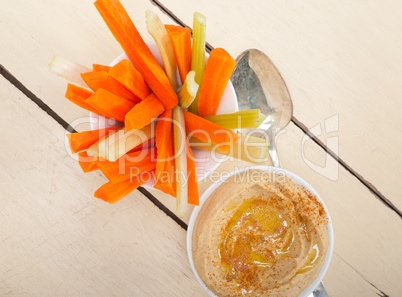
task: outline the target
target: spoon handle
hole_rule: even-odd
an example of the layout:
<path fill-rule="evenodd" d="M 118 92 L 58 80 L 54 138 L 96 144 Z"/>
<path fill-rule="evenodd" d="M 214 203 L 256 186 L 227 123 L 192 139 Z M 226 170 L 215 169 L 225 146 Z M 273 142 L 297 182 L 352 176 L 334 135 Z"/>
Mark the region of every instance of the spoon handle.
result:
<path fill-rule="evenodd" d="M 322 282 L 321 281 L 317 288 L 313 291 L 312 296 L 315 297 L 328 297 L 328 295 Z"/>
<path fill-rule="evenodd" d="M 277 168 L 281 168 L 279 158 L 277 152 L 276 140 L 275 133 L 273 129 L 270 129 L 267 131 L 268 135 L 269 143 L 268 148 L 269 154 L 273 163 L 273 165 Z"/>

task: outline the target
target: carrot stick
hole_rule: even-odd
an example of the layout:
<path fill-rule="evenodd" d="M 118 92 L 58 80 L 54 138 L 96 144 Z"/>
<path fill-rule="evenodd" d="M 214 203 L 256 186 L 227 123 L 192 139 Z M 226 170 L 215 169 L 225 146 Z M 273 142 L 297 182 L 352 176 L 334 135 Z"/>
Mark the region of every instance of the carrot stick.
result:
<path fill-rule="evenodd" d="M 170 37 L 172 42 L 175 55 L 180 76 L 182 84 L 184 83 L 186 76 L 191 69 L 191 32 L 189 28 L 184 28 L 180 26 L 174 25 L 164 25 Z"/>
<path fill-rule="evenodd" d="M 132 93 L 142 100 L 146 98 L 151 92 L 143 77 L 139 71 L 135 68 L 129 60 L 125 59 L 120 62 L 112 67 L 109 72 L 109 75 L 112 77 L 125 87 Z"/>
<path fill-rule="evenodd" d="M 203 117 L 208 116 L 215 115 L 220 103 L 224 91 L 235 66 L 236 62 L 223 48 L 217 48 L 211 51 L 205 70 L 200 88 L 198 102 L 198 114 Z"/>
<path fill-rule="evenodd" d="M 123 122 L 126 114 L 133 108 L 136 104 L 124 98 L 116 96 L 116 95 L 106 90 L 102 89 L 98 89 L 92 96 L 85 100 L 86 103 L 90 105 L 97 110 L 101 111 L 102 113 L 107 114 L 109 118 L 113 118 L 119 121 Z"/>
<path fill-rule="evenodd" d="M 112 204 L 120 200 L 136 189 L 140 186 L 145 183 L 152 178 L 152 172 L 143 172 L 141 175 L 134 178 L 130 180 L 130 179 L 119 183 L 113 184 L 109 182 L 103 185 L 95 192 L 94 196 Z"/>
<path fill-rule="evenodd" d="M 158 121 L 156 128 L 155 135 L 155 143 L 157 150 L 157 160 L 155 174 L 155 179 L 154 188 L 158 189 L 169 195 L 176 196 L 175 171 L 175 157 L 173 139 L 172 112 L 172 110 L 166 110 L 161 116 Z"/>
<path fill-rule="evenodd" d="M 142 172 L 154 170 L 156 165 L 156 153 L 154 148 L 149 148 L 151 149 L 142 150 L 131 153 L 126 155 L 120 159 L 114 162 L 106 161 L 98 162 L 97 166 L 108 179 L 113 184 L 121 182 L 134 177 L 138 175 Z"/>
<path fill-rule="evenodd" d="M 94 72 L 81 73 L 81 77 L 94 92 L 99 89 L 103 89 L 108 91 L 120 97 L 131 101 L 137 103 L 141 101 L 137 96 L 133 94 L 128 90 L 121 84 L 107 73 L 108 72 L 102 71 Z"/>
<path fill-rule="evenodd" d="M 81 151 L 83 152 L 78 153 L 78 160 L 79 164 L 85 174 L 86 173 L 91 172 L 99 169 L 98 167 L 99 157 L 89 157 L 86 151 Z"/>
<path fill-rule="evenodd" d="M 127 131 L 134 129 L 140 129 L 149 124 L 162 113 L 165 109 L 162 103 L 157 98 L 154 93 L 152 93 L 139 103 L 126 114 L 125 121 L 125 127 Z"/>
<path fill-rule="evenodd" d="M 120 127 L 111 127 L 113 128 L 108 128 L 96 130 L 88 131 L 73 133 L 66 134 L 67 138 L 68 138 L 71 152 L 74 154 L 83 150 L 87 149 L 93 144 L 103 137 L 108 134 L 112 131 L 117 129 Z"/>
<path fill-rule="evenodd" d="M 135 67 L 143 76 L 146 82 L 154 93 L 162 102 L 166 109 L 172 109 L 178 102 L 178 98 L 165 73 L 157 61 L 140 35 L 121 3 L 117 0 L 96 0 L 95 5 L 107 25 L 116 39 L 120 44 L 127 55 Z"/>
<path fill-rule="evenodd" d="M 105 115 L 84 101 L 88 98 L 94 93 L 90 91 L 72 84 L 68 83 L 66 92 L 65 97 L 72 102 L 80 107 L 97 114 L 100 115 Z"/>
<path fill-rule="evenodd" d="M 109 66 L 102 65 L 98 64 L 93 64 L 92 66 L 92 70 L 95 72 L 102 71 L 109 72 L 109 71 L 111 67 Z"/>
<path fill-rule="evenodd" d="M 223 152 L 227 152 L 233 144 L 237 141 L 239 137 L 233 131 L 229 130 L 209 121 L 190 112 L 184 111 L 185 124 L 187 135 L 190 137 L 194 137 L 202 141 L 202 142 L 211 143 L 219 146 L 219 149 Z"/>
<path fill-rule="evenodd" d="M 191 204 L 195 205 L 199 205 L 198 180 L 196 170 L 192 149 L 190 146 L 188 139 L 186 140 L 187 150 L 187 158 L 188 190 L 188 203 Z"/>

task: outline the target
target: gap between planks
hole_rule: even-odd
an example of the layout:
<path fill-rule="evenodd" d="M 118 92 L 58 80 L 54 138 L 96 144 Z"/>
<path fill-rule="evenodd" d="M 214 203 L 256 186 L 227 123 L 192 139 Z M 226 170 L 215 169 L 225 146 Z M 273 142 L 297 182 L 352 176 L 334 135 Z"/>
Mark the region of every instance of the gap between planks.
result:
<path fill-rule="evenodd" d="M 364 280 L 369 284 L 376 290 L 378 291 L 376 294 L 381 297 L 390 297 L 390 296 L 381 290 L 370 281 L 364 277 L 364 275 L 353 267 L 353 266 L 343 259 L 338 253 L 334 252 L 335 255 L 339 257 L 340 260 L 342 261 L 353 270 Z"/>
<path fill-rule="evenodd" d="M 334 159 L 344 168 L 350 173 L 361 183 L 366 187 L 385 205 L 397 214 L 402 219 L 402 211 L 399 209 L 387 198 L 370 182 L 352 168 L 344 161 L 331 150 L 319 139 L 310 132 L 306 125 L 305 125 L 293 116 L 292 117 L 292 122 L 305 134 Z M 192 33 L 192 29 L 186 24 L 170 10 L 159 1 L 157 0 L 150 0 L 151 3 L 157 7 L 174 21 L 181 26 L 189 28 Z M 215 48 L 212 45 L 206 42 L 206 46 L 208 53 Z"/>

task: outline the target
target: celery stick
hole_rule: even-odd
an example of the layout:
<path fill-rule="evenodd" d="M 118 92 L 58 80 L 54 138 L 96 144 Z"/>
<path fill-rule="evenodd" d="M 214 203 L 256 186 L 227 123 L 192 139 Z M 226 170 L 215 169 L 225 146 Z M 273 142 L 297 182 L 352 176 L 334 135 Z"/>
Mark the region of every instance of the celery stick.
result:
<path fill-rule="evenodd" d="M 109 161 L 113 162 L 117 160 L 132 149 L 148 140 L 152 137 L 152 131 L 153 123 L 152 123 L 141 129 L 135 129 L 127 131 L 123 128 L 117 130 L 110 133 L 95 143 L 89 148 L 87 152 L 88 156 L 101 157 Z"/>
<path fill-rule="evenodd" d="M 180 89 L 178 94 L 179 98 L 179 104 L 183 109 L 187 109 L 191 104 L 195 98 L 198 90 L 198 85 L 195 81 L 194 79 L 195 75 L 195 71 L 190 71 L 187 75 L 184 82 L 182 87 Z"/>
<path fill-rule="evenodd" d="M 176 58 L 174 52 L 173 46 L 169 35 L 166 29 L 161 21 L 157 15 L 148 9 L 146 12 L 146 25 L 148 31 L 155 41 L 160 51 L 165 68 L 165 71 L 174 90 L 177 91 L 179 87 L 179 78 Z"/>
<path fill-rule="evenodd" d="M 239 134 L 240 138 L 232 147 L 226 154 L 221 151 L 211 143 L 205 143 L 195 138 L 190 138 L 190 143 L 191 147 L 211 151 L 238 159 L 244 160 L 252 163 L 259 164 L 267 162 L 272 165 L 272 162 L 268 153 L 268 141 L 265 139 L 252 136 L 245 135 Z"/>
<path fill-rule="evenodd" d="M 178 105 L 173 108 L 174 132 L 175 165 L 176 169 L 176 211 L 178 216 L 182 218 L 184 217 L 187 208 L 188 192 L 188 181 L 187 170 L 187 157 L 186 134 L 183 109 Z"/>
<path fill-rule="evenodd" d="M 257 120 L 259 123 L 260 126 L 261 124 L 266 118 L 264 114 L 260 113 L 260 114 Z"/>
<path fill-rule="evenodd" d="M 191 70 L 194 70 L 196 74 L 195 77 L 195 81 L 200 87 L 205 68 L 205 53 L 206 31 L 206 17 L 198 12 L 195 12 L 193 19 L 193 30 L 192 51 Z M 195 114 L 198 114 L 198 110 L 197 106 L 198 102 L 198 91 L 197 96 L 189 108 L 189 111 Z"/>
<path fill-rule="evenodd" d="M 249 110 L 244 110 L 229 114 L 224 114 L 204 117 L 208 120 L 228 129 L 235 129 L 254 128 L 258 128 L 265 118 L 265 116 L 261 113 L 259 109 L 253 109 Z"/>
<path fill-rule="evenodd" d="M 86 83 L 84 81 L 81 77 L 81 73 L 91 72 L 92 70 L 86 67 L 58 56 L 54 56 L 49 63 L 49 71 L 57 75 L 66 79 L 67 80 L 81 85 L 87 87 Z"/>

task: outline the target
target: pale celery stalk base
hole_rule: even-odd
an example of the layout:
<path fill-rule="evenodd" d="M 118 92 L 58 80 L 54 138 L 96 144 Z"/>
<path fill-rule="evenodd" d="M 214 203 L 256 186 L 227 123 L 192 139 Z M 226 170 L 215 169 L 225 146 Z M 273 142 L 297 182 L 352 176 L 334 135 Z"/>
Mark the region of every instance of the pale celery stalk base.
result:
<path fill-rule="evenodd" d="M 117 160 L 131 150 L 137 146 L 149 140 L 152 136 L 152 123 L 141 129 L 135 129 L 128 131 L 123 128 L 113 131 L 95 143 L 89 148 L 87 152 L 88 156 L 101 157 L 109 161 L 113 162 Z"/>
<path fill-rule="evenodd" d="M 151 11 L 147 10 L 146 13 L 146 21 L 147 29 L 150 34 L 153 38 L 157 45 L 161 54 L 163 62 L 165 67 L 165 71 L 171 84 L 175 91 L 177 91 L 179 87 L 179 78 L 176 58 L 174 52 L 173 46 L 169 35 L 166 29 L 161 21 L 157 15 Z"/>
<path fill-rule="evenodd" d="M 179 217 L 183 218 L 186 212 L 187 208 L 188 195 L 187 172 L 187 160 L 186 133 L 185 126 L 183 109 L 178 105 L 173 108 L 174 134 L 175 163 L 176 173 L 176 212 Z"/>
<path fill-rule="evenodd" d="M 81 77 L 81 73 L 84 73 L 92 71 L 90 68 L 84 66 L 74 62 L 68 60 L 58 56 L 54 56 L 49 63 L 49 71 L 61 77 L 62 77 L 71 82 L 79 84 L 83 86 L 88 87 L 84 81 Z"/>
<path fill-rule="evenodd" d="M 190 71 L 186 76 L 185 80 L 182 87 L 180 89 L 178 94 L 179 100 L 179 104 L 183 109 L 187 109 L 191 104 L 195 98 L 198 90 L 198 84 L 194 81 L 195 75 L 195 71 Z"/>
<path fill-rule="evenodd" d="M 268 151 L 268 142 L 266 139 L 250 136 L 239 134 L 240 138 L 231 148 L 228 152 L 223 152 L 219 150 L 219 148 L 210 143 L 209 144 L 201 141 L 195 138 L 190 138 L 190 143 L 191 147 L 196 148 L 202 149 L 231 157 L 245 161 L 257 164 L 261 164 L 267 162 L 272 165 L 272 162 L 269 156 Z"/>

